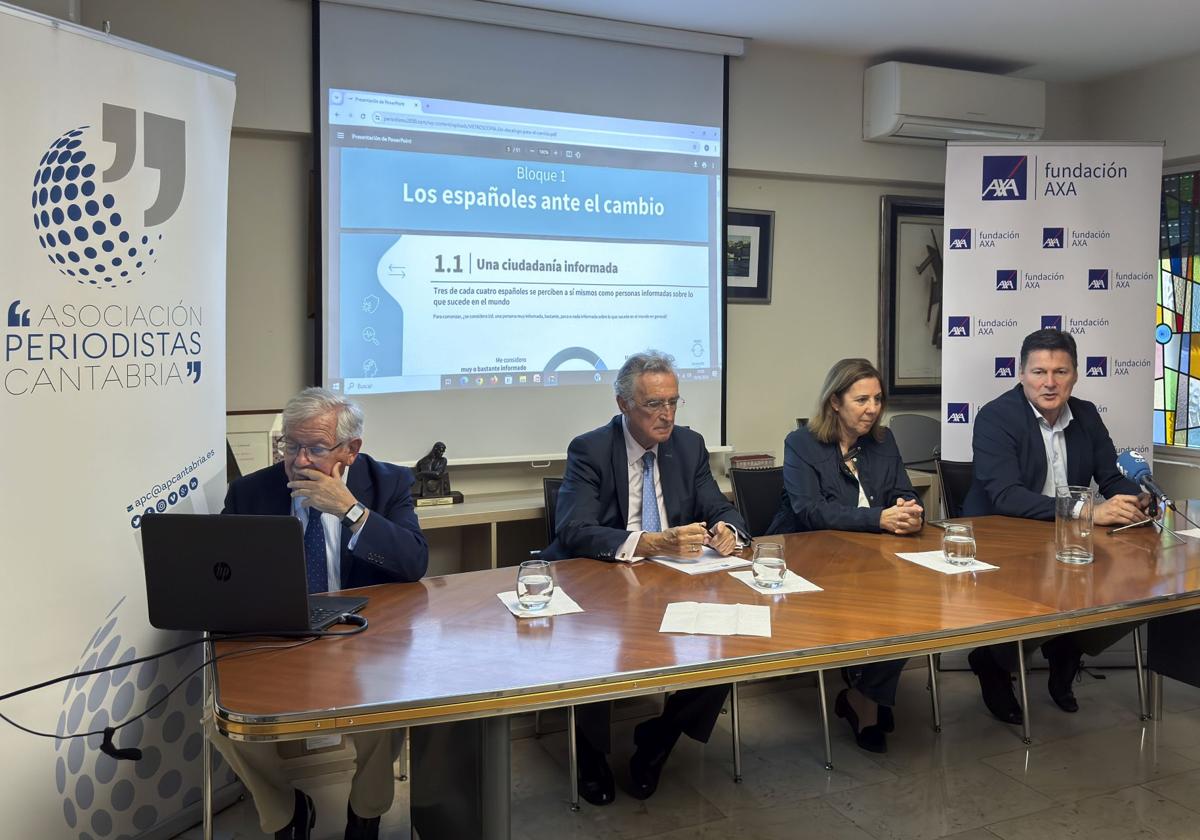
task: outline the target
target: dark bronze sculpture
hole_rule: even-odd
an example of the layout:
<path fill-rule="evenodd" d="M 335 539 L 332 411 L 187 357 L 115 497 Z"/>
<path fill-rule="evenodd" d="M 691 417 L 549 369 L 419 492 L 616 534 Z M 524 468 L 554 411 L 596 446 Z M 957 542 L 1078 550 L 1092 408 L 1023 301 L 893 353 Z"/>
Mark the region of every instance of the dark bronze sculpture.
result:
<path fill-rule="evenodd" d="M 412 493 L 418 504 L 434 504 L 457 503 L 463 500 L 462 494 L 451 489 L 448 471 L 448 463 L 445 457 L 446 445 L 440 441 L 435 443 L 428 454 L 417 462 L 415 469 L 415 479 L 412 489 Z"/>

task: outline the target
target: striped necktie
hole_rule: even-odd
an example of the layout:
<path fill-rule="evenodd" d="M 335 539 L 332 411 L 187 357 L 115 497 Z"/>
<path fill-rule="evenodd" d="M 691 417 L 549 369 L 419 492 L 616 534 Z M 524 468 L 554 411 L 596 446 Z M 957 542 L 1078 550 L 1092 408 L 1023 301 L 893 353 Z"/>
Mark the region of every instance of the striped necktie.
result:
<path fill-rule="evenodd" d="M 662 531 L 654 482 L 653 467 L 655 459 L 655 453 L 647 451 L 643 456 L 642 506 L 641 521 L 643 531 L 652 532 Z"/>

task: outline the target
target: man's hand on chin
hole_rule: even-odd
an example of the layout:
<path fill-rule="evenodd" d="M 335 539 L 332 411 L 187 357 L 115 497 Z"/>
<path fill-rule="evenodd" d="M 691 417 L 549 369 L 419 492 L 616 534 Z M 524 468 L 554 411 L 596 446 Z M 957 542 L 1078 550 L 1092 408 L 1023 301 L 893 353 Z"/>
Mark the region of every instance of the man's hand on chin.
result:
<path fill-rule="evenodd" d="M 342 465 L 338 464 L 335 468 L 338 476 L 327 475 L 312 467 L 295 469 L 293 480 L 288 482 L 292 498 L 306 497 L 308 507 L 338 516 L 344 515 L 357 501 L 341 479 Z"/>

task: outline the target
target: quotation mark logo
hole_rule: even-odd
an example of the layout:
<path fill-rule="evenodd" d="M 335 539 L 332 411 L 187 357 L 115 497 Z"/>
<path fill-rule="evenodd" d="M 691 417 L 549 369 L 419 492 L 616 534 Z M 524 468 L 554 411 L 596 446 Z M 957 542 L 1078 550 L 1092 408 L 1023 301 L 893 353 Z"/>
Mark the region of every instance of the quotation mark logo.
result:
<path fill-rule="evenodd" d="M 35 169 L 32 196 L 33 222 L 38 239 L 52 265 L 64 276 L 75 279 L 78 284 L 112 289 L 144 276 L 154 262 L 163 234 L 150 231 L 170 219 L 181 204 L 186 178 L 186 136 L 184 121 L 145 111 L 142 121 L 143 167 L 134 174 L 134 162 L 137 155 L 137 112 L 130 108 L 103 103 L 101 137 L 97 142 L 92 126 L 84 125 L 67 131 L 52 142 Z M 121 208 L 140 201 L 138 196 L 147 192 L 150 179 L 157 179 L 155 198 L 143 212 L 141 228 L 134 226 Z M 111 154 L 112 164 L 100 174 L 94 161 L 105 161 Z M 111 151 L 100 144 L 111 144 Z"/>
<path fill-rule="evenodd" d="M 24 327 L 30 327 L 29 309 L 20 310 L 21 300 L 14 300 L 10 305 L 8 311 L 7 326 L 11 328 Z"/>
<path fill-rule="evenodd" d="M 198 383 L 201 377 L 202 362 L 198 360 L 187 362 L 186 369 L 187 374 L 192 377 L 193 384 Z"/>

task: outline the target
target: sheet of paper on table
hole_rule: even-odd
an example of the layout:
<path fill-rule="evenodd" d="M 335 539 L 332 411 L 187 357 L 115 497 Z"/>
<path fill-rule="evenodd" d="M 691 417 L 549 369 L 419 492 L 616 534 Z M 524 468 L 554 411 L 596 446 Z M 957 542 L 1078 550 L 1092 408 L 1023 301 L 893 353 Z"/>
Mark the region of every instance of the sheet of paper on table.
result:
<path fill-rule="evenodd" d="M 947 575 L 994 570 L 998 567 L 976 559 L 966 564 L 960 565 L 951 564 L 946 561 L 943 552 L 939 550 L 932 551 L 897 553 L 899 558 Z"/>
<path fill-rule="evenodd" d="M 790 570 L 786 571 L 785 578 L 781 585 L 775 588 L 761 587 L 755 584 L 752 570 L 730 571 L 730 576 L 744 583 L 758 593 L 768 595 L 776 595 L 794 593 L 817 592 L 823 591 L 823 589 L 805 578 L 796 574 Z"/>
<path fill-rule="evenodd" d="M 748 635 L 766 637 L 771 637 L 770 609 L 766 606 L 735 604 L 723 604 L 688 602 L 675 602 L 667 605 L 660 628 L 660 632 L 714 635 Z"/>
<path fill-rule="evenodd" d="M 700 574 L 750 566 L 752 562 L 736 556 L 723 556 L 710 547 L 705 545 L 700 556 L 695 559 L 686 559 L 671 557 L 659 556 L 648 558 L 654 562 L 690 575 Z"/>
<path fill-rule="evenodd" d="M 584 612 L 584 610 L 560 588 L 556 587 L 552 593 L 550 601 L 542 608 L 538 610 L 528 610 L 521 608 L 516 591 L 510 591 L 496 594 L 513 615 L 519 618 L 533 618 Z"/>

